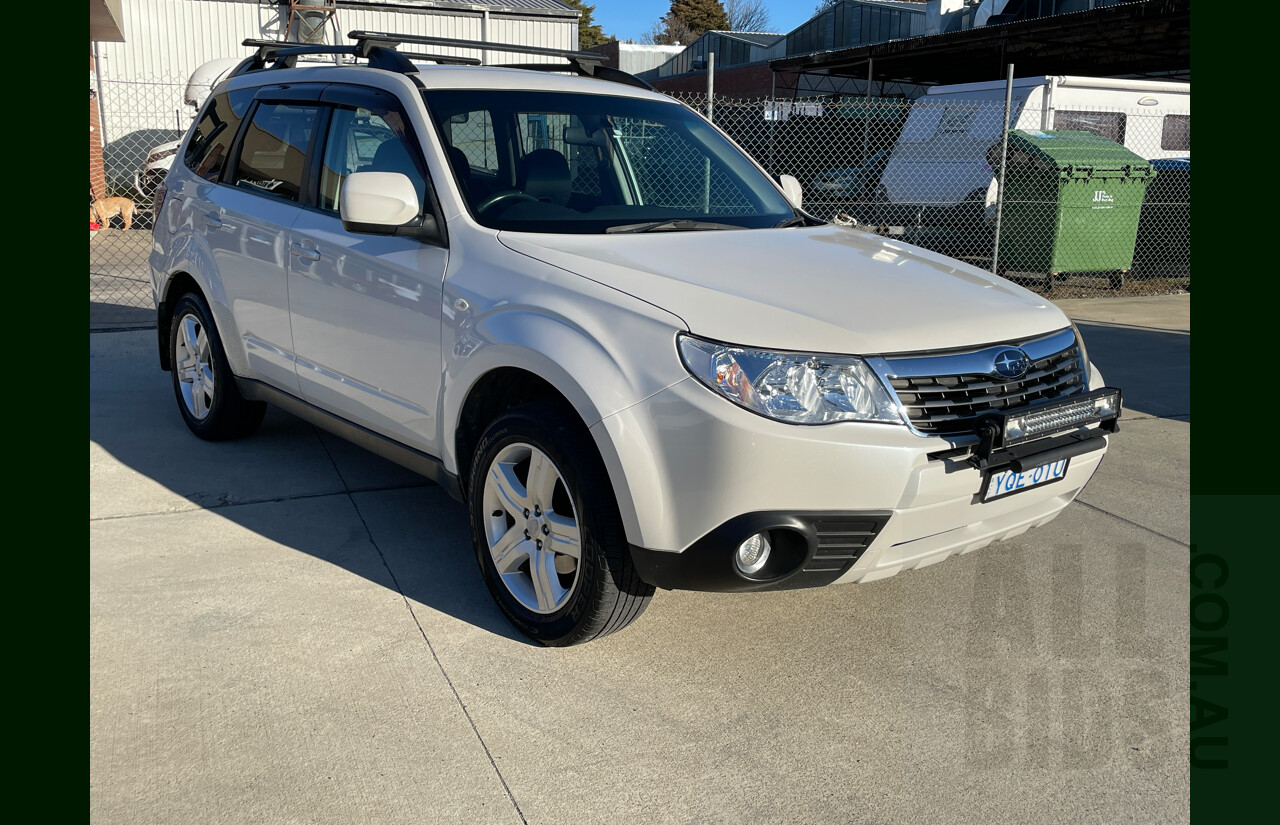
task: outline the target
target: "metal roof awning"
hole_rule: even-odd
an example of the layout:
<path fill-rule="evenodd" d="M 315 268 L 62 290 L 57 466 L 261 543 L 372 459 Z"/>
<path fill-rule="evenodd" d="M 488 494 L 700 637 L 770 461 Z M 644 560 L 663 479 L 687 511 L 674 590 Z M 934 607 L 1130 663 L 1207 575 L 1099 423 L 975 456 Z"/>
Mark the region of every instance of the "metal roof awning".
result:
<path fill-rule="evenodd" d="M 90 0 L 90 42 L 121 42 L 125 40 L 122 30 L 122 19 L 121 0 Z"/>
<path fill-rule="evenodd" d="M 875 81 L 894 81 L 928 85 L 960 83 L 1003 78 L 1006 64 L 1013 63 L 1019 76 L 1075 74 L 1093 76 L 1144 75 L 1190 78 L 1190 0 L 1144 0 L 1136 2 L 1010 23 L 773 60 L 769 65 L 776 72 L 867 78 L 869 67 Z"/>

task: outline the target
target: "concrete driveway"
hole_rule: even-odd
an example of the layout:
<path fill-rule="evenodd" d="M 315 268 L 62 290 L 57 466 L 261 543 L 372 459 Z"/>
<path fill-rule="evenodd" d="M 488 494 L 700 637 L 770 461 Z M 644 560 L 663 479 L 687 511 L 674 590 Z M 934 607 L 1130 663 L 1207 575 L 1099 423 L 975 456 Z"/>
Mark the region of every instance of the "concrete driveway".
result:
<path fill-rule="evenodd" d="M 1062 303 L 1081 323 L 1094 362 L 1128 394 L 1125 424 L 1092 486 L 1051 525 L 963 557 L 868 585 L 747 596 L 660 592 L 636 626 L 604 640 L 568 651 L 533 647 L 512 633 L 479 580 L 462 506 L 410 474 L 274 410 L 250 440 L 212 446 L 189 435 L 177 414 L 167 374 L 159 372 L 153 331 L 91 334 L 90 553 L 91 817 L 95 822 L 822 823 L 1180 822 L 1188 820 L 1189 295 Z"/>

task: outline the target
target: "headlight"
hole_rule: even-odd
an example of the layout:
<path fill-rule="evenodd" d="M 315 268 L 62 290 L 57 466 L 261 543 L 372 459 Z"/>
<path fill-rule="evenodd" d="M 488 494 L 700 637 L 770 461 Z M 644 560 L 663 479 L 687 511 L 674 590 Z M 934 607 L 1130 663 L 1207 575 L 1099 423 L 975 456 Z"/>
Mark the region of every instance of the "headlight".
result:
<path fill-rule="evenodd" d="M 146 164 L 150 164 L 155 162 L 172 156 L 178 152 L 177 147 L 154 153 L 148 156 Z"/>
<path fill-rule="evenodd" d="M 901 412 L 879 379 L 862 358 L 851 356 L 814 355 L 758 350 L 725 345 L 681 334 L 677 341 L 684 365 L 699 380 L 728 399 L 756 413 L 785 422 L 800 424 L 822 424 L 844 420 L 903 424 Z"/>

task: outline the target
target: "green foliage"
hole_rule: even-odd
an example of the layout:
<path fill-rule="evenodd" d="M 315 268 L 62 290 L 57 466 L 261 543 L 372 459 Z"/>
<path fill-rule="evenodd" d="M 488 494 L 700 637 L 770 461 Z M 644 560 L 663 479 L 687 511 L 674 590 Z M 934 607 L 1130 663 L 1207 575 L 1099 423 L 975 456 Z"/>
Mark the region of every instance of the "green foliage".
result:
<path fill-rule="evenodd" d="M 583 0 L 560 0 L 565 4 L 580 12 L 579 25 L 579 36 L 578 49 L 585 49 L 606 43 L 614 39 L 604 34 L 600 25 L 594 23 L 593 15 L 596 5 L 587 3 Z"/>
<path fill-rule="evenodd" d="M 709 30 L 726 30 L 730 27 L 728 17 L 721 0 L 672 0 L 670 14 L 685 23 L 695 37 Z"/>

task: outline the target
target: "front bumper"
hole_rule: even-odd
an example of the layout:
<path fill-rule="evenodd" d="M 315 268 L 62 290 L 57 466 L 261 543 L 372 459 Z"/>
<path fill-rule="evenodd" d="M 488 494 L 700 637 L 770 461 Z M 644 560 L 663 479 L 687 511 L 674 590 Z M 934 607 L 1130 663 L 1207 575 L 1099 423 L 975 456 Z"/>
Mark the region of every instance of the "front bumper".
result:
<path fill-rule="evenodd" d="M 1001 468 L 999 460 L 980 470 L 964 455 L 945 455 L 955 444 L 943 438 L 917 436 L 901 426 L 854 423 L 809 427 L 791 425 L 757 416 L 721 399 L 690 378 L 596 424 L 596 439 L 613 445 L 604 458 L 615 484 L 637 567 L 648 582 L 668 589 L 757 590 L 869 581 L 939 561 L 952 554 L 967 552 L 1050 521 L 1080 493 L 1101 462 L 1108 437 L 1101 435 L 1073 453 L 1062 480 L 990 501 L 980 500 L 985 478 Z M 804 558 L 785 575 L 764 581 L 742 578 L 727 561 L 738 542 L 769 524 L 750 529 L 746 519 L 796 519 L 795 532 L 810 537 Z M 866 543 L 838 563 L 811 564 L 818 555 L 819 519 L 876 523 Z"/>

